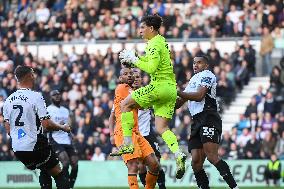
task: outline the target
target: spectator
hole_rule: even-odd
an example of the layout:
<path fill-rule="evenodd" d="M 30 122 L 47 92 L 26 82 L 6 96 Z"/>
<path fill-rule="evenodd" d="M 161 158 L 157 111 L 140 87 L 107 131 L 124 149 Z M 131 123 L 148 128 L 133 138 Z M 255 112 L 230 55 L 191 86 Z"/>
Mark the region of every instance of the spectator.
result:
<path fill-rule="evenodd" d="M 245 159 L 257 159 L 259 158 L 260 150 L 260 142 L 256 139 L 256 135 L 257 134 L 253 133 L 251 134 L 251 138 L 247 143 L 244 148 Z"/>
<path fill-rule="evenodd" d="M 43 22 L 41 23 L 46 23 L 48 20 L 50 16 L 50 12 L 48 8 L 46 8 L 46 6 L 44 2 L 41 2 L 35 13 L 36 17 L 36 20 L 38 23 Z"/>
<path fill-rule="evenodd" d="M 278 113 L 280 110 L 280 109 L 277 104 L 273 96 L 272 92 L 268 91 L 270 92 L 267 92 L 266 97 L 264 103 L 263 113 L 264 112 L 268 112 L 270 113 L 273 118 L 277 112 Z"/>
<path fill-rule="evenodd" d="M 269 131 L 273 128 L 272 127 L 274 120 L 272 118 L 270 113 L 269 112 L 265 112 L 264 115 L 264 117 L 261 124 L 262 130 L 263 131 Z"/>
<path fill-rule="evenodd" d="M 251 135 L 248 128 L 244 128 L 242 131 L 242 134 L 237 137 L 236 144 L 243 148 L 251 138 Z"/>
<path fill-rule="evenodd" d="M 95 151 L 91 159 L 93 161 L 105 161 L 105 154 L 101 152 L 101 148 L 99 147 L 95 147 Z"/>
<path fill-rule="evenodd" d="M 245 111 L 245 117 L 251 117 L 249 116 L 253 113 L 257 113 L 257 109 L 256 98 L 254 97 L 252 97 L 250 102 Z"/>
<path fill-rule="evenodd" d="M 263 35 L 261 41 L 260 54 L 262 57 L 262 71 L 263 75 L 267 75 L 271 74 L 272 69 L 271 54 L 274 47 L 274 42 L 269 30 L 267 27 L 264 27 L 263 30 Z"/>
<path fill-rule="evenodd" d="M 261 144 L 261 148 L 260 148 L 262 152 L 261 153 L 261 157 L 265 159 L 268 159 L 270 156 L 274 151 L 275 146 L 276 142 L 272 137 L 272 133 L 270 131 L 266 131 L 265 134 L 265 136 Z"/>
<path fill-rule="evenodd" d="M 275 148 L 275 154 L 278 156 L 280 160 L 284 160 L 284 132 L 283 130 L 280 136 L 277 140 L 277 142 Z"/>

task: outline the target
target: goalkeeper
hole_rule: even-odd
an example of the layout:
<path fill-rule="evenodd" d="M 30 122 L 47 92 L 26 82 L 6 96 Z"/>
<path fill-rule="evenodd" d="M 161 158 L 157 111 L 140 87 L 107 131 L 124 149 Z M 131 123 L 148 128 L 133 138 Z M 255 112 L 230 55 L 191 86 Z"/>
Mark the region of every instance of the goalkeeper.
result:
<path fill-rule="evenodd" d="M 177 165 L 176 178 L 181 179 L 185 172 L 185 166 L 186 156 L 179 148 L 177 138 L 173 132 L 168 127 L 169 122 L 172 118 L 174 111 L 177 95 L 176 82 L 170 57 L 170 51 L 164 37 L 159 35 L 158 31 L 162 23 L 162 19 L 157 15 L 150 15 L 142 18 L 140 26 L 140 33 L 143 39 L 147 40 L 146 55 L 144 56 L 137 57 L 134 51 L 124 50 L 120 53 L 119 58 L 123 64 L 133 67 L 137 67 L 151 75 L 151 82 L 146 86 L 136 90 L 125 99 L 121 104 L 121 109 L 122 113 L 121 117 L 124 137 L 124 145 L 120 147 L 116 154 L 119 155 L 127 153 L 132 153 L 134 149 L 131 139 L 134 122 L 132 110 L 136 108 L 139 109 L 143 109 L 153 107 L 155 116 L 155 124 L 157 132 L 161 135 L 163 139 L 168 146 L 171 152 L 175 154 L 176 161 Z"/>

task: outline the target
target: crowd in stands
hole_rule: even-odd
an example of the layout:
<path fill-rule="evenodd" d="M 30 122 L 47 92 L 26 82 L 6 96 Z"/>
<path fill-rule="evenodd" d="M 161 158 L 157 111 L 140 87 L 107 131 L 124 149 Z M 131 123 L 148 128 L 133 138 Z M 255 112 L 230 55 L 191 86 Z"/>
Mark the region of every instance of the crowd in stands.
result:
<path fill-rule="evenodd" d="M 236 92 L 240 91 L 248 82 L 250 77 L 255 75 L 256 51 L 250 43 L 250 36 L 259 36 L 262 32 L 262 27 L 269 28 L 273 36 L 279 25 L 278 29 L 283 36 L 283 5 L 278 1 L 265 1 L 261 4 L 256 1 L 225 0 L 221 1 L 159 1 L 125 1 L 105 0 L 101 1 L 89 0 L 84 3 L 77 1 L 66 1 L 62 0 L 48 1 L 27 0 L 25 4 L 18 4 L 14 5 L 8 1 L 0 1 L 0 20 L 1 24 L 0 37 L 0 160 L 15 160 L 8 138 L 3 126 L 3 118 L 1 110 L 5 99 L 16 90 L 17 84 L 13 71 L 16 66 L 25 64 L 34 68 L 37 80 L 35 90 L 41 91 L 48 106 L 50 103 L 49 92 L 54 89 L 61 90 L 63 105 L 70 109 L 73 115 L 73 126 L 74 142 L 79 152 L 80 159 L 97 161 L 111 159 L 108 155 L 113 149 L 109 139 L 108 119 L 113 103 L 113 94 L 118 81 L 120 66 L 118 55 L 109 48 L 106 54 L 91 53 L 85 48 L 83 54 L 77 54 L 75 46 L 71 52 L 64 52 L 62 46 L 58 45 L 59 51 L 50 62 L 32 55 L 26 46 L 21 54 L 17 47 L 19 42 L 48 41 L 70 41 L 77 42 L 81 41 L 94 42 L 100 39 L 121 39 L 138 38 L 136 29 L 142 16 L 148 13 L 159 13 L 164 19 L 164 24 L 160 32 L 169 38 L 242 36 L 242 40 L 233 53 L 221 55 L 213 40 L 211 46 L 207 51 L 202 51 L 199 44 L 190 52 L 184 45 L 181 51 L 171 51 L 177 80 L 178 88 L 183 89 L 193 74 L 192 69 L 193 57 L 197 54 L 207 54 L 210 58 L 212 69 L 218 80 L 217 92 L 218 100 L 223 107 L 229 105 Z M 236 139 L 242 136 L 253 135 L 250 127 L 240 130 L 238 126 L 233 129 L 232 134 L 225 133 L 220 154 L 228 158 L 232 156 L 242 158 L 240 145 L 246 140 Z M 186 105 L 177 110 L 171 122 L 170 126 L 177 135 L 180 143 L 186 146 L 190 130 L 191 119 Z M 258 96 L 257 104 L 269 104 L 278 89 L 279 84 L 277 78 L 281 73 L 281 69 L 273 68 L 271 79 L 275 91 L 266 97 Z M 277 108 L 263 105 L 263 109 L 268 108 L 272 112 L 270 116 L 274 120 L 282 120 L 283 125 L 284 118 Z M 167 152 L 167 148 L 162 144 L 163 159 L 171 158 Z M 274 121 L 272 128 L 280 128 L 281 122 Z M 142 81 L 146 85 L 149 81 L 149 76 L 145 74 Z M 260 139 L 258 133 L 254 131 L 256 139 Z M 247 116 L 254 117 L 248 111 Z M 257 132 L 260 127 L 254 127 Z M 264 127 L 269 130 L 267 123 Z"/>
<path fill-rule="evenodd" d="M 253 36 L 261 36 L 263 28 L 266 26 L 275 38 L 284 38 L 284 16 L 283 1 L 279 0 L 152 0 L 154 1 L 145 0 L 49 0 L 42 1 L 36 0 L 16 1 L 10 0 L 0 1 L 1 37 L 7 36 L 9 41 L 26 42 L 40 41 L 89 42 L 93 42 L 97 40 L 114 39 L 136 39 L 140 37 L 137 30 L 142 17 L 147 14 L 159 14 L 164 19 L 164 25 L 159 32 L 168 38 L 182 38 L 187 39 L 192 38 L 239 37 L 244 35 Z"/>
<path fill-rule="evenodd" d="M 221 153 L 224 157 L 232 159 L 242 158 L 251 159 L 268 159 L 272 154 L 276 154 L 278 158 L 284 160 L 284 100 L 283 96 L 284 92 L 284 56 L 280 62 L 279 66 L 274 66 L 270 78 L 270 86 L 267 91 L 264 91 L 262 86 L 259 86 L 258 91 L 252 98 L 244 113 L 240 115 L 240 122 L 234 127 L 231 136 L 229 133 L 225 133 L 223 139 Z"/>

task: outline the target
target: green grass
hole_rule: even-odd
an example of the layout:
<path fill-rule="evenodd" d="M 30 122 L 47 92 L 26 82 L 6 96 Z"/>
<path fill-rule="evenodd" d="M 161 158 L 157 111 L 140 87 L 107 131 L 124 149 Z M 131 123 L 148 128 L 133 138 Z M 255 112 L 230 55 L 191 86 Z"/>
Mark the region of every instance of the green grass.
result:
<path fill-rule="evenodd" d="M 107 187 L 108 188 L 104 187 L 87 187 L 83 188 L 79 187 L 81 188 L 76 187 L 75 189 L 130 189 L 126 187 L 109 187 L 111 188 Z M 281 189 L 281 187 L 240 187 L 240 189 L 268 189 L 266 188 L 273 189 Z M 195 189 L 198 187 L 194 186 L 196 187 L 167 187 L 167 189 Z M 228 189 L 225 187 L 212 187 L 212 189 Z M 19 189 L 37 189 L 35 188 L 16 188 Z M 0 189 L 2 189 L 1 186 Z M 158 189 L 157 186 L 156 189 Z"/>
<path fill-rule="evenodd" d="M 267 188 L 272 189 L 283 189 L 280 187 L 240 187 L 240 189 L 263 189 Z M 167 187 L 167 189 L 189 189 L 189 188 L 193 189 L 197 189 L 197 187 Z M 77 189 L 107 189 L 105 188 L 74 188 Z M 227 189 L 229 188 L 216 187 L 211 188 L 214 189 Z M 109 189 L 130 189 L 128 188 L 106 188 Z M 158 189 L 157 186 L 156 189 Z"/>
<path fill-rule="evenodd" d="M 281 187 L 240 187 L 240 189 L 267 189 L 265 188 L 274 189 L 281 189 Z M 198 187 L 196 186 L 194 187 L 167 187 L 167 189 L 195 189 Z M 114 188 L 116 187 L 112 188 L 106 188 L 109 189 L 128 189 L 130 188 L 118 187 Z M 77 189 L 107 189 L 105 188 L 74 188 Z M 218 187 L 214 187 L 211 189 L 227 189 L 229 188 Z M 157 186 L 156 189 L 158 189 Z"/>

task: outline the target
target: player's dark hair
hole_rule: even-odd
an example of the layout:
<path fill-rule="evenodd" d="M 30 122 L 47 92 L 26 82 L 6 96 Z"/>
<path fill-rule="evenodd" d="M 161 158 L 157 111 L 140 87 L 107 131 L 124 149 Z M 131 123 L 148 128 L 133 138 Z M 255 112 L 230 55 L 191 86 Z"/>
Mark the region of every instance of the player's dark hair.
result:
<path fill-rule="evenodd" d="M 202 60 L 204 60 L 206 64 L 209 64 L 210 60 L 208 56 L 203 54 L 200 54 L 196 55 L 196 57 L 200 57 L 204 59 Z"/>
<path fill-rule="evenodd" d="M 159 15 L 155 14 L 156 15 L 152 15 L 144 16 L 141 21 L 142 22 L 143 22 L 148 26 L 153 26 L 154 30 L 158 31 L 162 24 L 162 19 Z"/>
<path fill-rule="evenodd" d="M 14 73 L 18 81 L 21 81 L 25 76 L 33 71 L 31 67 L 27 66 L 17 66 Z"/>

